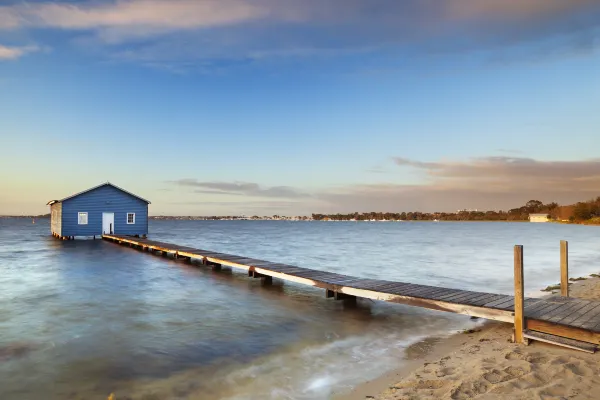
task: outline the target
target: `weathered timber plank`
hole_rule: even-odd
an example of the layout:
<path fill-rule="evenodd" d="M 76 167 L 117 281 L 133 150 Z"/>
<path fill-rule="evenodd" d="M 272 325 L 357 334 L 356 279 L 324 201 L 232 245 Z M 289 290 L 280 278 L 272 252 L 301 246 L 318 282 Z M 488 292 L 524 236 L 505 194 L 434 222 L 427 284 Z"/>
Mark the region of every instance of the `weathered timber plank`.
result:
<path fill-rule="evenodd" d="M 427 293 L 426 297 L 433 300 L 437 300 L 442 297 L 451 295 L 452 294 L 457 294 L 461 292 L 460 290 L 456 289 L 442 288 L 438 288 L 438 290 L 435 290 L 429 293 Z"/>
<path fill-rule="evenodd" d="M 595 332 L 575 327 L 562 325 L 549 322 L 531 319 L 526 320 L 527 329 L 578 340 L 589 343 L 600 344 L 600 334 Z"/>
<path fill-rule="evenodd" d="M 488 298 L 490 294 L 488 293 L 478 293 L 480 294 L 476 294 L 469 296 L 460 298 L 459 300 L 461 304 L 470 305 L 474 305 L 474 302 L 481 299 Z"/>
<path fill-rule="evenodd" d="M 339 284 L 343 278 L 337 277 L 334 275 L 327 273 L 315 273 L 311 274 L 305 275 L 297 274 L 294 275 L 302 277 L 309 279 L 316 280 L 332 284 Z"/>
<path fill-rule="evenodd" d="M 359 289 L 369 290 L 373 290 L 378 287 L 382 286 L 383 281 L 372 279 L 362 279 L 361 281 L 353 284 L 353 287 Z M 339 278 L 343 277 L 346 279 L 344 275 L 338 275 L 341 277 Z"/>
<path fill-rule="evenodd" d="M 568 324 L 574 327 L 584 329 L 593 330 L 597 324 L 599 319 L 598 313 L 600 313 L 600 308 L 596 307 L 590 310 L 584 315 Z"/>
<path fill-rule="evenodd" d="M 591 354 L 595 353 L 597 349 L 597 345 L 579 341 L 577 340 L 535 331 L 525 330 L 524 333 L 524 337 L 530 339 L 544 342 L 568 348 L 586 352 Z"/>
<path fill-rule="evenodd" d="M 359 289 L 373 290 L 377 290 L 377 289 L 393 283 L 394 282 L 380 280 L 376 279 L 364 279 L 364 280 L 357 284 L 355 284 L 355 287 Z"/>
<path fill-rule="evenodd" d="M 526 304 L 525 308 L 525 312 L 526 316 L 527 316 L 540 309 L 548 306 L 549 305 L 547 301 L 543 300 L 542 301 L 538 301 L 532 304 L 528 305 Z"/>
<path fill-rule="evenodd" d="M 347 278 L 342 277 L 327 273 L 321 273 L 315 272 L 317 273 L 296 273 L 290 275 L 297 276 L 303 278 L 322 282 L 333 285 L 338 285 L 342 284 L 347 281 Z M 284 271 L 283 273 L 288 273 Z"/>
<path fill-rule="evenodd" d="M 453 289 L 455 292 L 456 293 L 451 293 L 445 296 L 441 296 L 440 299 L 445 300 L 449 300 L 452 298 L 459 296 L 464 297 L 461 295 L 472 294 L 470 295 L 479 294 L 479 292 L 476 292 L 467 290 Z"/>
<path fill-rule="evenodd" d="M 339 279 L 340 277 L 333 273 L 323 271 L 313 270 L 302 270 L 300 271 L 294 272 L 293 274 L 297 276 L 310 278 L 318 276 L 329 277 L 332 279 Z"/>
<path fill-rule="evenodd" d="M 462 292 L 445 296 L 440 297 L 440 300 L 443 301 L 455 303 L 460 303 L 464 299 L 466 299 L 481 295 L 482 293 L 478 292 L 466 291 L 462 291 Z"/>
<path fill-rule="evenodd" d="M 526 317 L 530 317 L 539 312 L 543 310 L 548 308 L 553 305 L 556 305 L 557 303 L 548 302 L 547 300 L 543 300 L 543 301 L 538 302 L 533 305 L 530 307 L 526 308 Z"/>
<path fill-rule="evenodd" d="M 375 285 L 369 288 L 363 288 L 365 289 L 383 293 L 387 293 L 391 294 L 395 290 L 399 290 L 407 284 L 401 283 L 389 282 L 391 283 L 383 283 L 379 285 Z"/>
<path fill-rule="evenodd" d="M 589 312 L 588 315 L 586 322 L 581 323 L 580 327 L 586 329 L 592 330 L 597 332 L 598 330 L 597 326 L 600 321 L 600 308 L 595 308 Z"/>
<path fill-rule="evenodd" d="M 410 287 L 408 283 L 392 282 L 391 283 L 378 286 L 376 290 L 383 293 L 397 294 L 401 293 L 402 289 L 405 288 Z"/>
<path fill-rule="evenodd" d="M 570 305 L 563 303 L 550 303 L 550 304 L 537 310 L 537 311 L 532 312 L 527 315 L 528 318 L 536 319 L 540 319 L 541 315 L 546 315 L 550 312 L 557 310 L 563 307 L 567 307 Z"/>
<path fill-rule="evenodd" d="M 490 294 L 490 296 L 486 298 L 482 298 L 477 300 L 473 302 L 473 305 L 484 307 L 487 303 L 491 303 L 491 302 L 503 299 L 507 299 L 505 295 L 497 294 Z"/>
<path fill-rule="evenodd" d="M 514 305 L 515 301 L 514 296 L 512 299 L 495 307 L 496 308 L 504 310 L 509 310 L 514 312 Z"/>
<path fill-rule="evenodd" d="M 483 305 L 485 307 L 495 308 L 497 306 L 496 305 L 504 303 L 514 297 L 507 295 L 499 295 L 498 299 L 491 301 L 488 302 Z"/>
<path fill-rule="evenodd" d="M 572 313 L 572 314 L 566 317 L 558 323 L 566 325 L 570 325 L 582 328 L 584 323 L 585 323 L 595 315 L 594 309 L 600 309 L 600 302 L 592 302 L 581 309 Z"/>
<path fill-rule="evenodd" d="M 427 298 L 431 299 L 436 300 L 441 297 L 450 295 L 451 293 L 457 294 L 462 291 L 455 289 L 443 288 L 439 287 L 437 288 L 433 287 L 435 288 L 431 290 L 426 293 L 422 293 L 419 297 Z"/>
<path fill-rule="evenodd" d="M 287 274 L 294 275 L 310 271 L 312 271 L 304 268 L 288 266 L 280 265 L 282 266 L 276 266 L 272 268 L 280 267 L 277 269 L 282 272 Z M 262 267 L 265 269 L 270 269 L 273 267 Z"/>
<path fill-rule="evenodd" d="M 415 287 L 409 288 L 401 288 L 400 290 L 401 294 L 413 297 L 426 298 L 427 298 L 428 294 L 438 291 L 439 291 L 439 288 L 428 286 L 423 285 L 417 286 L 415 284 Z"/>
<path fill-rule="evenodd" d="M 568 315 L 571 309 L 579 304 L 579 302 L 571 302 L 569 303 L 564 303 L 555 309 L 547 310 L 543 313 L 539 315 L 532 317 L 534 318 L 546 321 L 551 322 L 550 319 L 557 316 L 561 316 L 560 319 L 561 319 Z"/>
<path fill-rule="evenodd" d="M 582 309 L 586 306 L 594 302 L 584 300 L 576 303 L 572 303 L 570 307 L 561 313 L 557 313 L 546 319 L 548 322 L 552 322 L 559 323 L 566 318 L 571 316 L 578 311 Z"/>
<path fill-rule="evenodd" d="M 419 297 L 424 294 L 439 289 L 432 286 L 417 284 L 410 284 L 402 287 L 398 288 L 398 293 L 404 295 L 415 297 Z"/>
<path fill-rule="evenodd" d="M 502 297 L 502 295 L 494 294 L 489 294 L 489 293 L 478 297 L 480 298 L 470 299 L 468 302 L 469 305 L 480 306 L 482 306 L 487 303 L 491 301 L 496 300 Z"/>

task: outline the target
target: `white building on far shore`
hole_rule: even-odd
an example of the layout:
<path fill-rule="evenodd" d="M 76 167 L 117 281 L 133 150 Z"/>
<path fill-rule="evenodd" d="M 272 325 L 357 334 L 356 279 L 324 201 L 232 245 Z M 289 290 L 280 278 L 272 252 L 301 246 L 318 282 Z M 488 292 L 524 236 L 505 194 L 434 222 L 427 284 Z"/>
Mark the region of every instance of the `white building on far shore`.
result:
<path fill-rule="evenodd" d="M 532 222 L 540 223 L 547 222 L 549 221 L 549 217 L 548 214 L 542 213 L 538 213 L 534 214 L 529 214 L 529 221 Z"/>

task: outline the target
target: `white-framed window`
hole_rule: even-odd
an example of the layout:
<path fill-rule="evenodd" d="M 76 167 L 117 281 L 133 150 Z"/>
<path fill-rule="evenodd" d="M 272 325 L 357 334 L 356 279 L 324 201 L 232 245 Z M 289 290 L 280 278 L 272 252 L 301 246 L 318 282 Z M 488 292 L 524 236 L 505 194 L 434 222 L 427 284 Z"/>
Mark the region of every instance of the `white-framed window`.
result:
<path fill-rule="evenodd" d="M 88 213 L 86 212 L 79 212 L 78 215 L 78 224 L 81 225 L 87 225 L 88 223 Z"/>
<path fill-rule="evenodd" d="M 135 224 L 135 213 L 127 213 L 127 224 Z"/>

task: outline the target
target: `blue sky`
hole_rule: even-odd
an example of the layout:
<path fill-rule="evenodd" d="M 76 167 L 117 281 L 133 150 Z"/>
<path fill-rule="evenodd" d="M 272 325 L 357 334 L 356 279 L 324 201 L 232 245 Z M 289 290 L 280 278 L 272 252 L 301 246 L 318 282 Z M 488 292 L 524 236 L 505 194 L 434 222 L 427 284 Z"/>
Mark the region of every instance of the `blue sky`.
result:
<path fill-rule="evenodd" d="M 517 3 L 495 0 L 402 1 L 368 0 L 295 1 L 291 0 L 126 0 L 118 1 L 7 1 L 0 10 L 0 214 L 45 213 L 45 203 L 108 180 L 153 201 L 152 214 L 197 215 L 228 214 L 303 214 L 319 212 L 439 210 L 512 208 L 532 198 L 565 203 L 600 195 L 600 0 L 525 0 Z"/>

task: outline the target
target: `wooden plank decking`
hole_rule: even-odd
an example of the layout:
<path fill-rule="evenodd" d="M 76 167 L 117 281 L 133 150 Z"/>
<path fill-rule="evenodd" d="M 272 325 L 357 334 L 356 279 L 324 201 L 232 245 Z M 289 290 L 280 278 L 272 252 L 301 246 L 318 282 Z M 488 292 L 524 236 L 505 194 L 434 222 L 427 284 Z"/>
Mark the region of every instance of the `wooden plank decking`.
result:
<path fill-rule="evenodd" d="M 237 269 L 247 271 L 250 276 L 269 280 L 276 278 L 306 285 L 325 289 L 328 297 L 339 299 L 360 297 L 375 300 L 385 301 L 462 314 L 505 322 L 514 323 L 514 296 L 505 295 L 375 279 L 368 279 L 233 255 L 134 237 L 115 235 L 103 235 L 103 239 L 149 251 L 156 251 L 179 258 L 200 261 L 204 264 L 216 266 L 224 265 Z M 596 344 L 600 344 L 600 302 L 566 297 L 557 297 L 548 299 L 526 298 L 524 304 L 525 328 Z"/>

